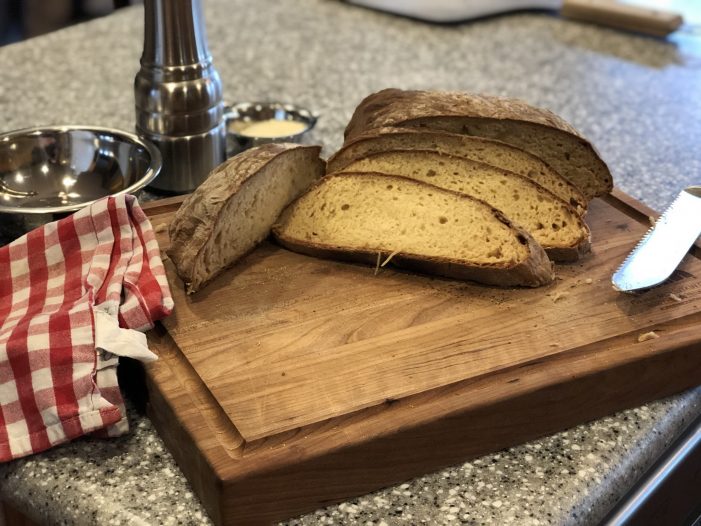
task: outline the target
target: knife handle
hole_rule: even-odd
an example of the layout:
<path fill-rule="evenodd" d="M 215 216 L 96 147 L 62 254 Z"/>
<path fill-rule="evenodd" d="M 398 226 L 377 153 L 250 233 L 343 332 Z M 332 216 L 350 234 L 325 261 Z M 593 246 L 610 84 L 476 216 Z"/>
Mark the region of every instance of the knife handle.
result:
<path fill-rule="evenodd" d="M 576 20 L 594 23 L 610 27 L 661 37 L 667 36 L 681 26 L 683 22 L 682 16 L 677 13 L 621 3 L 610 0 L 564 0 L 560 13 L 564 17 Z"/>

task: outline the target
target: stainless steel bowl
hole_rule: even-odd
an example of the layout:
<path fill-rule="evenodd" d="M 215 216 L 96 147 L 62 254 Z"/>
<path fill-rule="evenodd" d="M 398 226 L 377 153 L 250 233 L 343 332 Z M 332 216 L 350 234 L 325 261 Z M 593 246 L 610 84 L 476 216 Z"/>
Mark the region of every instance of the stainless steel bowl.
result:
<path fill-rule="evenodd" d="M 132 134 L 112 129 L 83 126 L 52 126 L 23 129 L 0 135 L 0 245 L 5 244 L 23 233 L 82 208 L 104 196 L 128 193 L 137 194 L 157 176 L 161 168 L 161 154 L 153 145 Z"/>
<path fill-rule="evenodd" d="M 104 196 L 138 192 L 157 176 L 161 167 L 161 157 L 159 151 L 152 145 L 133 134 L 111 129 L 82 126 L 56 126 L 23 129 L 0 135 L 0 213 L 23 214 L 62 214 L 75 211 Z"/>
<path fill-rule="evenodd" d="M 299 143 L 304 142 L 315 125 L 318 118 L 307 109 L 291 104 L 276 102 L 242 102 L 231 105 L 225 105 L 224 114 L 226 125 L 226 138 L 227 156 L 229 157 L 251 147 L 274 142 L 290 142 Z M 258 137 L 243 133 L 245 126 L 267 120 L 292 121 L 301 123 L 303 127 L 296 133 L 271 137 Z"/>

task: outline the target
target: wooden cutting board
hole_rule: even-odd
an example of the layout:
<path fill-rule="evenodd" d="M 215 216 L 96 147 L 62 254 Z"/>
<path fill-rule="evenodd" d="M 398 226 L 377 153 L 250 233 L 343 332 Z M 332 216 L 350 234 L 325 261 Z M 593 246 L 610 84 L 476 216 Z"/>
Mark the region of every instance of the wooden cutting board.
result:
<path fill-rule="evenodd" d="M 150 346 L 161 358 L 147 367 L 150 416 L 216 524 L 266 523 L 292 516 L 648 401 L 678 392 L 701 383 L 701 251 L 697 247 L 667 284 L 642 294 L 628 296 L 611 289 L 611 274 L 647 229 L 651 211 L 620 192 L 592 202 L 587 219 L 593 233 L 593 253 L 577 264 L 557 265 L 558 280 L 540 289 L 499 289 L 383 268 L 376 276 L 370 267 L 305 257 L 266 242 L 196 295 L 187 297 L 170 261 L 165 261 L 176 305 L 175 312 L 150 334 Z M 180 201 L 176 199 L 146 205 L 163 250 L 168 246 L 166 227 Z M 657 338 L 639 341 L 640 335 L 654 331 Z"/>

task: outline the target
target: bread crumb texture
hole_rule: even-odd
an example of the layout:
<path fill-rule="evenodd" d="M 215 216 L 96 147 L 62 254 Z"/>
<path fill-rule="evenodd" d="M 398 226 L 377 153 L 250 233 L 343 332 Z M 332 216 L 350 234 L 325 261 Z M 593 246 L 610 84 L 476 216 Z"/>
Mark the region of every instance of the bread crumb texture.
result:
<path fill-rule="evenodd" d="M 351 172 L 377 172 L 407 177 L 466 195 L 480 199 L 504 213 L 510 220 L 527 230 L 544 249 L 574 249 L 581 246 L 589 246 L 589 230 L 577 212 L 563 200 L 526 177 L 482 163 L 460 157 L 429 151 L 413 151 L 391 150 L 373 154 L 350 163 L 344 170 Z"/>
<path fill-rule="evenodd" d="M 521 149 L 498 140 L 421 128 L 384 127 L 370 131 L 347 144 L 329 160 L 327 168 L 329 173 L 341 171 L 353 162 L 371 155 L 392 150 L 414 151 L 422 150 L 453 155 L 507 170 L 533 180 L 574 207 L 581 216 L 586 210 L 586 198 L 575 186 L 538 157 Z"/>
<path fill-rule="evenodd" d="M 501 213 L 481 200 L 406 177 L 370 172 L 356 173 L 345 172 L 326 176 L 308 192 L 287 208 L 273 229 L 273 233 L 282 245 L 295 251 L 322 257 L 339 257 L 373 264 L 376 272 L 389 263 L 426 272 L 504 286 L 538 286 L 551 282 L 553 278 L 552 265 L 541 247 L 522 229 L 516 226 Z"/>
<path fill-rule="evenodd" d="M 319 185 L 296 202 L 284 225 L 284 235 L 311 243 L 327 243 L 376 253 L 382 267 L 399 253 L 420 254 L 426 257 L 441 257 L 483 264 L 501 263 L 510 266 L 528 258 L 528 248 L 517 239 L 508 223 L 497 220 L 486 205 L 475 200 L 463 199 L 457 194 L 402 178 L 349 174 L 342 177 L 336 176 Z M 381 252 L 388 254 L 383 264 Z"/>

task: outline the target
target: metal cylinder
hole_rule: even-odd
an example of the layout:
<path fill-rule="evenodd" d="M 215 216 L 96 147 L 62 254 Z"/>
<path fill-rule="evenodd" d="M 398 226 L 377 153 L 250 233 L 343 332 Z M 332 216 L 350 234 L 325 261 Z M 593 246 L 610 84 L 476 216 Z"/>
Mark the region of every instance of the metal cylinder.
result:
<path fill-rule="evenodd" d="M 144 44 L 140 69 L 134 81 L 137 133 L 154 143 L 161 152 L 164 161 L 161 173 L 150 186 L 156 190 L 171 193 L 185 193 L 193 190 L 206 179 L 208 173 L 225 159 L 225 128 L 221 79 L 214 66 L 208 49 L 203 14 L 200 0 L 145 0 Z"/>

